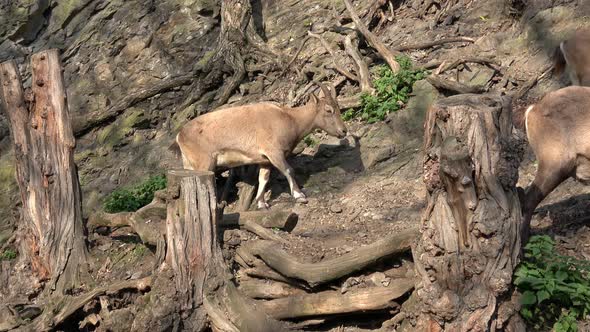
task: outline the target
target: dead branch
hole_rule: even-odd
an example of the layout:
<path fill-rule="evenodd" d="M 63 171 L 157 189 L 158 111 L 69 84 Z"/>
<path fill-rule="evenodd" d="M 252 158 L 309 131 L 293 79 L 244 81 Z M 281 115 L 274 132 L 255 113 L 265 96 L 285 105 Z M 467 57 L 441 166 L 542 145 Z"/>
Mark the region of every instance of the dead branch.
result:
<path fill-rule="evenodd" d="M 49 308 L 45 309 L 45 313 L 34 322 L 35 330 L 40 331 L 47 331 L 63 322 L 86 304 L 95 298 L 102 295 L 110 295 L 115 294 L 124 289 L 136 289 L 140 291 L 145 291 L 151 287 L 152 277 L 150 276 L 144 278 L 133 280 L 127 280 L 118 282 L 110 285 L 97 288 L 85 294 L 74 297 L 66 296 L 55 304 L 54 309 L 60 310 L 54 315 L 55 311 Z"/>
<path fill-rule="evenodd" d="M 294 296 L 268 301 L 260 304 L 268 315 L 276 319 L 288 319 L 313 316 L 351 313 L 385 309 L 398 306 L 393 301 L 411 290 L 414 286 L 414 279 L 395 279 L 389 287 L 376 287 L 352 290 L 344 294 L 338 291 L 327 291 L 314 294 L 310 294 Z"/>
<path fill-rule="evenodd" d="M 359 17 L 350 1 L 351 0 L 343 0 L 349 13 L 357 28 L 362 34 L 368 42 L 381 56 L 387 62 L 391 69 L 393 73 L 399 72 L 400 67 L 395 58 L 396 52 L 391 51 L 383 42 L 366 27 Z"/>
<path fill-rule="evenodd" d="M 332 58 L 332 62 L 336 70 L 348 78 L 355 81 L 359 81 L 359 78 L 343 67 L 336 61 L 337 57 L 335 50 L 331 47 L 329 43 L 320 35 L 313 33 L 310 31 L 308 31 L 308 36 L 318 39 L 322 45 L 328 52 L 331 56 Z"/>
<path fill-rule="evenodd" d="M 364 246 L 336 258 L 315 263 L 302 263 L 278 247 L 275 243 L 267 241 L 258 241 L 252 245 L 250 249 L 252 254 L 259 257 L 268 265 L 286 277 L 303 280 L 313 287 L 332 280 L 340 278 L 362 269 L 382 258 L 401 253 L 410 249 L 410 245 L 416 238 L 418 234 L 417 228 L 412 228 L 399 233 L 389 236 L 369 245 Z"/>
<path fill-rule="evenodd" d="M 457 37 L 453 38 L 446 38 L 434 41 L 427 42 L 423 43 L 410 44 L 396 47 L 395 51 L 401 52 L 410 50 L 430 48 L 431 47 L 445 44 L 450 43 L 462 42 L 467 42 L 472 43 L 476 41 L 472 38 L 466 37 Z"/>
<path fill-rule="evenodd" d="M 473 93 L 481 93 L 486 91 L 486 88 L 483 86 L 471 86 L 463 84 L 453 80 L 445 79 L 438 77 L 434 75 L 430 75 L 430 76 L 426 78 L 429 83 L 438 88 L 462 94 Z"/>
<path fill-rule="evenodd" d="M 362 59 L 361 55 L 358 50 L 358 45 L 353 45 L 353 38 L 357 37 L 353 34 L 349 34 L 345 37 L 345 41 L 344 43 L 346 52 L 350 55 L 356 64 L 357 68 L 357 72 L 359 76 L 359 80 L 361 91 L 371 94 L 373 93 L 373 89 L 370 78 L 370 75 L 367 63 Z"/>

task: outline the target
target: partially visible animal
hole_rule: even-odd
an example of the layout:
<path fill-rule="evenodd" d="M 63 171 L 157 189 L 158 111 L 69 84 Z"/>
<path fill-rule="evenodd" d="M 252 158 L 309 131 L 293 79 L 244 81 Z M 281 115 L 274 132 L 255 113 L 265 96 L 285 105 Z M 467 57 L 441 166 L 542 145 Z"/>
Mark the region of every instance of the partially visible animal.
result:
<path fill-rule="evenodd" d="M 315 129 L 321 129 L 333 136 L 344 138 L 347 134 L 347 129 L 341 117 L 334 87 L 329 88 L 319 83 L 320 89 L 319 97 L 312 93 L 307 104 L 296 108 L 282 107 L 269 102 L 265 102 L 226 108 L 211 112 L 198 117 L 184 125 L 176 137 L 176 143 L 180 149 L 184 168 L 188 169 L 213 171 L 217 168 L 231 168 L 244 165 L 259 164 L 259 183 L 256 199 L 258 208 L 268 208 L 269 206 L 264 197 L 264 190 L 269 180 L 272 166 L 276 167 L 288 180 L 292 196 L 297 200 L 305 201 L 306 197 L 296 182 L 293 170 L 286 159 L 298 142 Z"/>
<path fill-rule="evenodd" d="M 554 73 L 559 75 L 560 74 L 567 70 L 571 81 L 573 85 L 590 86 L 590 29 L 579 29 L 569 39 L 562 41 L 555 51 L 554 58 Z"/>
<path fill-rule="evenodd" d="M 585 184 L 590 184 L 590 87 L 571 86 L 548 93 L 537 104 L 529 106 L 525 114 L 525 127 L 529 143 L 537 158 L 538 164 L 538 169 L 532 184 L 526 189 L 523 200 L 523 213 L 527 229 L 536 206 L 553 190 L 561 183 L 569 177 L 573 177 Z"/>

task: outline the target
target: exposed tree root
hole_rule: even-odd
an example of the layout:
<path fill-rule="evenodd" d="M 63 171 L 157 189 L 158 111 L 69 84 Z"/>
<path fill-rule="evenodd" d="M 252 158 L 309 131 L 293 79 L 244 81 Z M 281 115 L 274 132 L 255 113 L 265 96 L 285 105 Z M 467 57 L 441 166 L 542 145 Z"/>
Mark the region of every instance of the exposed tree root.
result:
<path fill-rule="evenodd" d="M 395 48 L 395 51 L 401 52 L 410 50 L 430 48 L 431 47 L 445 44 L 450 43 L 455 43 L 459 42 L 463 43 L 465 42 L 472 43 L 476 41 L 472 38 L 466 37 L 455 37 L 453 38 L 446 38 L 435 41 L 433 41 L 422 43 L 412 44 L 400 46 Z"/>
<path fill-rule="evenodd" d="M 346 52 L 349 54 L 354 61 L 357 67 L 357 71 L 359 78 L 358 80 L 360 84 L 361 90 L 363 92 L 371 94 L 373 93 L 373 89 L 372 84 L 370 79 L 370 75 L 367 63 L 363 60 L 359 51 L 357 44 L 353 45 L 353 39 L 356 39 L 354 34 L 349 34 L 345 37 L 345 41 L 344 43 Z"/>
<path fill-rule="evenodd" d="M 409 250 L 411 244 L 416 238 L 418 234 L 417 228 L 412 228 L 391 236 L 386 237 L 372 244 L 364 246 L 336 258 L 315 263 L 301 263 L 281 249 L 274 242 L 264 241 L 256 241 L 249 249 L 254 256 L 258 256 L 268 265 L 286 277 L 298 279 L 306 281 L 312 287 L 343 277 L 366 267 L 380 259 Z"/>
<path fill-rule="evenodd" d="M 474 93 L 481 93 L 486 91 L 486 88 L 483 86 L 471 86 L 460 83 L 456 81 L 441 78 L 435 75 L 430 75 L 432 76 L 427 77 L 427 81 L 437 88 L 446 90 L 461 94 Z"/>
<path fill-rule="evenodd" d="M 335 51 L 325 39 L 320 35 L 308 31 L 308 36 L 318 39 L 322 45 L 328 52 L 331 56 L 334 67 L 337 71 L 351 80 L 355 81 L 359 81 L 359 78 L 348 70 L 339 64 L 337 60 L 337 55 Z"/>
<path fill-rule="evenodd" d="M 380 55 L 388 64 L 393 72 L 395 73 L 399 71 L 400 67 L 395 58 L 396 53 L 392 51 L 374 34 L 366 27 L 359 17 L 350 1 L 351 0 L 343 0 L 349 13 L 357 28 L 365 38 L 372 47 L 375 48 Z"/>

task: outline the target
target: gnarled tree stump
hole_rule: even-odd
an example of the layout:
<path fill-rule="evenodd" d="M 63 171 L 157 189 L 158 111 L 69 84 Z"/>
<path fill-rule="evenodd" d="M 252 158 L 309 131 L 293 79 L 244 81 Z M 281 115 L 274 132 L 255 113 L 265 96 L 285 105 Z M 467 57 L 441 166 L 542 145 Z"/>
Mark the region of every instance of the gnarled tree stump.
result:
<path fill-rule="evenodd" d="M 58 50 L 49 50 L 34 54 L 31 59 L 32 77 L 32 93 L 24 94 L 16 62 L 8 61 L 0 64 L 0 81 L 2 105 L 9 118 L 12 136 L 15 144 L 16 168 L 16 176 L 23 204 L 21 230 L 21 253 L 30 261 L 34 271 L 40 279 L 50 279 L 47 290 L 61 293 L 80 284 L 81 278 L 87 270 L 87 252 L 82 219 L 81 194 L 76 167 L 73 156 L 75 141 L 71 127 Z"/>
<path fill-rule="evenodd" d="M 423 308 L 415 330 L 480 331 L 505 330 L 510 319 L 514 323 L 520 319 L 510 302 L 503 303 L 502 297 L 506 296 L 511 287 L 513 270 L 518 262 L 521 243 L 521 211 L 516 188 L 521 151 L 512 136 L 511 112 L 509 98 L 489 95 L 473 95 L 467 94 L 450 97 L 439 101 L 430 109 L 426 123 L 425 140 L 424 180 L 429 192 L 429 202 L 421 227 L 421 237 L 414 251 L 416 269 L 421 279 L 417 287 L 417 294 Z"/>
<path fill-rule="evenodd" d="M 239 292 L 231 280 L 231 274 L 225 265 L 217 238 L 217 228 L 221 214 L 217 210 L 214 180 L 214 174 L 210 172 L 198 172 L 187 170 L 170 170 L 167 177 L 168 185 L 166 232 L 166 250 L 165 259 L 157 274 L 152 291 L 151 302 L 146 308 L 148 320 L 144 320 L 142 314 L 135 318 L 134 330 L 147 330 L 153 328 L 165 330 L 180 326 L 187 330 L 201 331 L 209 326 L 215 331 L 281 331 L 280 323 L 270 319 L 262 312 L 256 310 L 252 303 Z M 172 278 L 174 294 L 169 293 Z M 158 293 L 162 294 L 162 298 L 158 298 Z"/>

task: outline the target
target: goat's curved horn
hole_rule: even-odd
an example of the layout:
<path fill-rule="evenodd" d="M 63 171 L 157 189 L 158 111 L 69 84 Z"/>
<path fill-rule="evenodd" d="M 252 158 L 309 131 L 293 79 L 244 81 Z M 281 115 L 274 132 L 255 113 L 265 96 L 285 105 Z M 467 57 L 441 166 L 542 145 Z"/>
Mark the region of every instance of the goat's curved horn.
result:
<path fill-rule="evenodd" d="M 336 101 L 337 99 L 336 90 L 335 86 L 331 83 L 329 83 L 330 90 L 332 98 Z"/>

